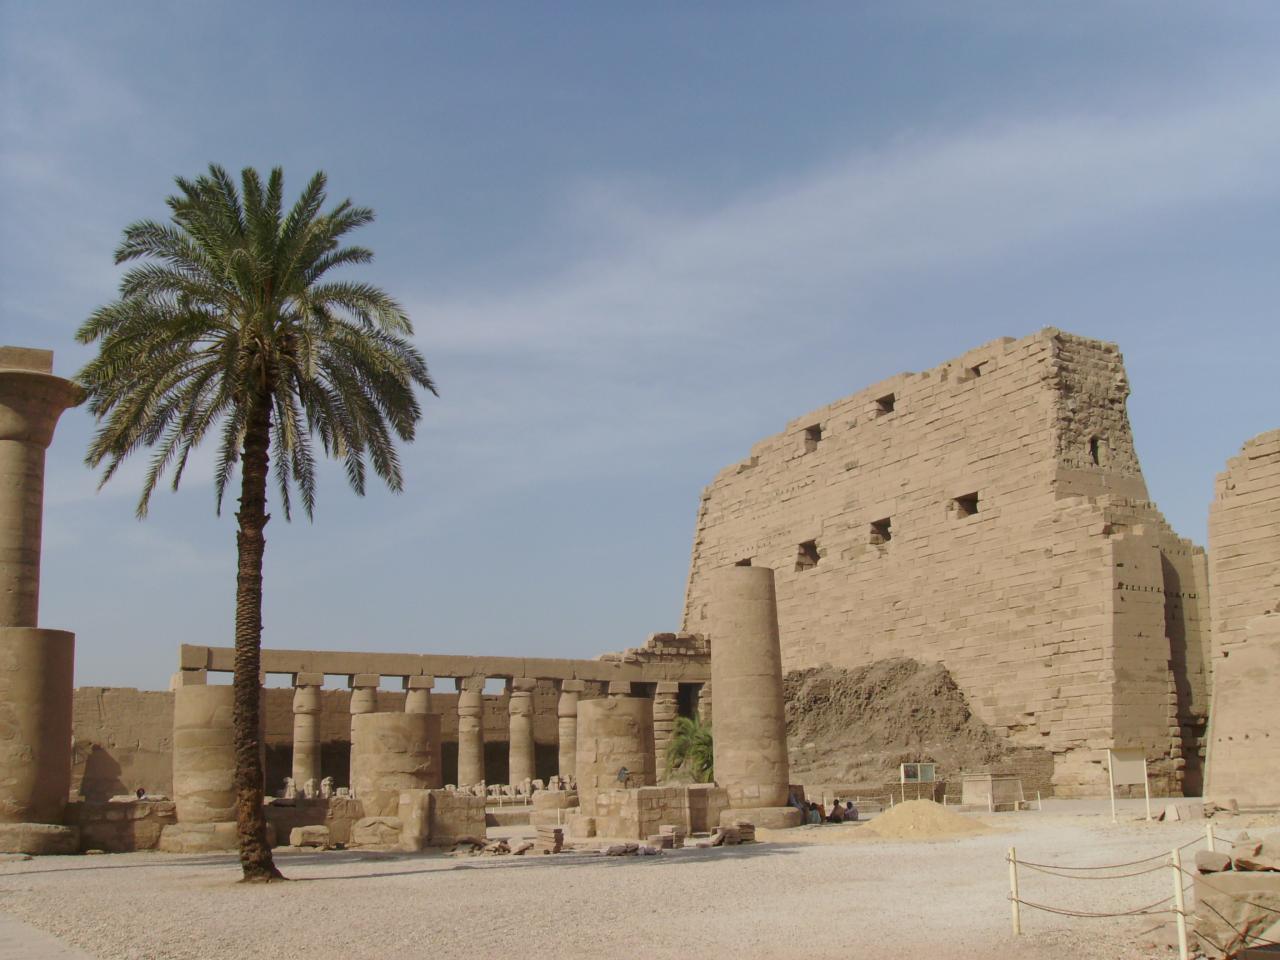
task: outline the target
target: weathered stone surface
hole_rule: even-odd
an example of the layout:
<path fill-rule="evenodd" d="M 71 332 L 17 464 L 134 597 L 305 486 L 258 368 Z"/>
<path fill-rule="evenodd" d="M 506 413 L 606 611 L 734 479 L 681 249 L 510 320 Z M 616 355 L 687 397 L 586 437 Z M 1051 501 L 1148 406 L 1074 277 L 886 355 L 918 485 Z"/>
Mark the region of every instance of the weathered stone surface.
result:
<path fill-rule="evenodd" d="M 1215 873 L 1232 870 L 1232 859 L 1230 855 L 1224 852 L 1204 850 L 1197 850 L 1195 857 L 1195 869 L 1201 873 Z"/>
<path fill-rule="evenodd" d="M 190 854 L 232 852 L 238 849 L 237 825 L 234 821 L 226 822 L 178 823 L 165 826 L 160 837 L 158 848 L 162 853 Z"/>
<path fill-rule="evenodd" d="M 402 824 L 398 817 L 376 816 L 363 818 L 355 823 L 351 830 L 351 845 L 357 847 L 390 848 L 399 845 Z"/>
<path fill-rule="evenodd" d="M 131 797 L 121 802 L 94 803 L 84 802 L 67 804 L 67 824 L 79 827 L 81 850 L 97 849 L 109 853 L 123 853 L 157 848 L 163 829 L 176 821 L 176 804 L 172 801 L 139 800 Z"/>
<path fill-rule="evenodd" d="M 0 853 L 36 855 L 66 855 L 78 853 L 80 848 L 79 830 L 75 827 L 38 823 L 0 823 Z"/>
<path fill-rule="evenodd" d="M 353 716 L 351 765 L 353 794 L 363 803 L 366 816 L 395 816 L 402 790 L 437 788 L 442 784 L 442 774 L 434 762 L 437 752 L 433 743 L 439 740 L 439 716 L 400 713 L 369 713 Z"/>
<path fill-rule="evenodd" d="M 289 833 L 289 845 L 296 847 L 307 847 L 323 849 L 329 849 L 332 845 L 332 839 L 328 828 L 324 826 L 312 825 L 295 828 Z"/>
<path fill-rule="evenodd" d="M 1209 520 L 1211 579 L 1214 708 L 1209 735 L 1205 796 L 1215 799 L 1234 796 L 1243 807 L 1280 805 L 1280 739 L 1273 734 L 1280 726 L 1280 700 L 1275 693 L 1280 687 L 1280 428 L 1252 438 L 1218 477 Z"/>
<path fill-rule="evenodd" d="M 460 838 L 471 836 L 485 836 L 485 799 L 446 790 L 434 790 L 432 796 L 428 837 L 432 846 L 450 846 Z"/>
<path fill-rule="evenodd" d="M 1195 913 L 1194 928 L 1202 946 L 1211 957 L 1236 956 L 1241 948 L 1249 944 L 1244 935 L 1266 941 L 1280 941 L 1280 873 L 1239 873 L 1231 872 L 1196 877 L 1194 884 Z"/>
<path fill-rule="evenodd" d="M 68 632 L 7 625 L 0 619 L 0 823 L 61 823 L 70 785 L 74 635 Z M 0 482 L 0 525 L 13 522 L 3 514 L 6 491 Z M 4 480 L 4 453 L 0 449 L 0 481 Z M 4 549 L 0 556 L 17 555 L 17 549 Z M 0 596 L 0 606 L 13 598 Z M 0 568 L 10 566 L 0 561 Z"/>
<path fill-rule="evenodd" d="M 925 372 L 899 375 L 792 421 L 784 432 L 755 443 L 748 458 L 723 470 L 702 494 L 682 628 L 705 633 L 714 571 L 743 561 L 775 571 L 784 670 L 821 666 L 854 668 L 891 656 L 944 663 L 981 719 L 1019 744 L 1053 752 L 1055 789 L 1062 794 L 1102 794 L 1106 788 L 1104 744 L 1146 748 L 1158 784 L 1196 789 L 1199 744 L 1208 710 L 1206 659 L 1207 571 L 1203 552 L 1173 532 L 1149 500 L 1126 413 L 1129 384 L 1117 346 L 1048 329 L 1019 340 L 999 339 Z M 719 735 L 721 690 L 716 682 L 716 728 Z"/>
<path fill-rule="evenodd" d="M 230 685 L 180 686 L 174 692 L 174 727 L 173 780 L 178 821 L 185 824 L 224 823 L 235 819 L 235 798 L 234 781 L 235 757 L 232 725 L 233 689 Z"/>
<path fill-rule="evenodd" d="M 584 814 L 594 815 L 596 796 L 601 790 L 611 790 L 623 785 L 618 780 L 619 771 L 624 767 L 628 770 L 627 787 L 653 786 L 656 782 L 652 702 L 646 698 L 625 696 L 609 696 L 605 698 L 582 700 L 578 706 L 577 754 L 577 781 L 580 806 Z"/>

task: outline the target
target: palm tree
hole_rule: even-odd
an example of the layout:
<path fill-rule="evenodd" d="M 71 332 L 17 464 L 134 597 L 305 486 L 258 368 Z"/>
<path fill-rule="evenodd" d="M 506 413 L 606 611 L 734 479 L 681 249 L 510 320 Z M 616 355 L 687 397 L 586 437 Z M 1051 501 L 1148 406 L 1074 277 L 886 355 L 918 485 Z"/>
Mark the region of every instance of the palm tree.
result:
<path fill-rule="evenodd" d="M 687 772 L 695 782 L 704 783 L 712 782 L 714 778 L 714 760 L 712 731 L 710 724 L 703 724 L 699 718 L 681 716 L 676 718 L 675 725 L 667 745 L 666 758 L 666 772 L 668 777 L 679 771 Z"/>
<path fill-rule="evenodd" d="M 288 213 L 282 210 L 283 172 L 276 167 L 264 185 L 256 170 L 245 168 L 238 188 L 222 167 L 215 165 L 193 181 L 176 178 L 179 194 L 169 197 L 170 223 L 142 220 L 127 227 L 114 262 L 142 261 L 122 277 L 119 299 L 95 311 L 76 334 L 81 343 L 99 342 L 99 353 L 77 376 L 99 425 L 85 459 L 92 468 L 105 463 L 100 486 L 112 477 L 127 457 L 144 447 L 153 449 L 136 512 L 143 519 L 156 485 L 171 471 L 176 491 L 190 454 L 211 432 L 218 438 L 215 495 L 219 515 L 227 486 L 239 465 L 234 682 L 235 781 L 239 846 L 244 881 L 279 879 L 266 838 L 259 740 L 259 677 L 262 624 L 262 570 L 269 461 L 274 459 L 276 488 L 287 521 L 295 493 L 311 519 L 316 495 L 314 440 L 318 435 L 323 454 L 343 462 L 350 486 L 360 495 L 365 489 L 366 459 L 393 492 L 403 488 L 393 436 L 411 442 L 421 412 L 413 386 L 436 392 L 421 354 L 406 338 L 413 334 L 409 319 L 397 301 L 374 285 L 325 278 L 334 268 L 371 262 L 370 250 L 340 244 L 345 234 L 374 220 L 374 212 L 345 200 L 325 213 L 326 175 L 316 172 Z"/>

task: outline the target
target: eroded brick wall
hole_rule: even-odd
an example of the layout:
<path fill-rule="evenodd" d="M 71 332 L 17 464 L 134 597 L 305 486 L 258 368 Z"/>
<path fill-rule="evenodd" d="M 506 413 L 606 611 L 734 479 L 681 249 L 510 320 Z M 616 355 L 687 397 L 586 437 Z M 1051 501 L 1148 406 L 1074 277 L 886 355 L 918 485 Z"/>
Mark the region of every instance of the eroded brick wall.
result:
<path fill-rule="evenodd" d="M 1048 330 L 1020 340 L 1000 339 L 926 372 L 896 376 L 795 420 L 782 433 L 756 443 L 747 459 L 721 472 L 702 494 L 682 628 L 692 633 L 704 630 L 707 571 L 733 562 L 765 565 L 775 570 L 784 670 L 829 664 L 849 668 L 896 655 L 944 662 L 979 716 L 1021 746 L 1045 748 L 1055 756 L 1054 786 L 1059 794 L 1094 793 L 1105 786 L 1105 747 L 1143 746 L 1169 787 L 1181 788 L 1188 766 L 1197 778 L 1206 703 L 1201 605 L 1205 580 L 1203 551 L 1175 535 L 1148 499 L 1125 409 L 1129 384 L 1116 346 Z"/>

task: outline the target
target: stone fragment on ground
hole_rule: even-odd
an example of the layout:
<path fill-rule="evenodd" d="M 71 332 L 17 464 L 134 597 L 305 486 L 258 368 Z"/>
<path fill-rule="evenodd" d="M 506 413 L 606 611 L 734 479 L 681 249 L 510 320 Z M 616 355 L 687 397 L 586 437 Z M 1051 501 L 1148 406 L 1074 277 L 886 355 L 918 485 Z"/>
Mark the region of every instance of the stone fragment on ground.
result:
<path fill-rule="evenodd" d="M 1232 857 L 1227 853 L 1219 851 L 1199 850 L 1195 856 L 1195 867 L 1197 871 L 1203 874 L 1228 871 L 1232 869 Z"/>
<path fill-rule="evenodd" d="M 290 846 L 301 848 L 311 848 L 328 849 L 332 846 L 329 828 L 321 825 L 311 825 L 293 828 L 290 832 L 289 840 Z"/>

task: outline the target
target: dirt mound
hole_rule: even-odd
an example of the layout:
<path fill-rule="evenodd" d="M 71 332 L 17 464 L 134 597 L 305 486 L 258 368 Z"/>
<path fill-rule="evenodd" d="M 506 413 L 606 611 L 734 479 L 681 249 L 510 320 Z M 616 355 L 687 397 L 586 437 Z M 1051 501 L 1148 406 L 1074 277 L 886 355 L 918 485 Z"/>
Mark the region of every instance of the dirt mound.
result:
<path fill-rule="evenodd" d="M 930 800 L 912 800 L 897 805 L 872 819 L 862 830 L 884 839 L 927 839 L 976 834 L 989 832 L 987 827 L 962 815 L 953 812 Z"/>
<path fill-rule="evenodd" d="M 880 787 L 899 778 L 898 764 L 919 761 L 939 763 L 939 777 L 993 762 L 1007 752 L 1010 746 L 970 712 L 966 699 L 941 663 L 925 664 L 905 657 L 879 661 L 854 670 L 825 667 L 790 672 L 784 678 L 789 753 L 793 782 L 834 783 Z"/>

